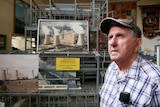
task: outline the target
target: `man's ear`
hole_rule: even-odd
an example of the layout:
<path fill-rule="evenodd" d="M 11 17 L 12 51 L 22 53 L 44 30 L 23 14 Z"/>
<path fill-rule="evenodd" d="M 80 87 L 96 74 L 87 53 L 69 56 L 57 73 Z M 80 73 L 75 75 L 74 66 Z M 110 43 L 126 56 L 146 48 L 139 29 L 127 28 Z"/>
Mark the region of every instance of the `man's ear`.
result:
<path fill-rule="evenodd" d="M 142 39 L 141 38 L 137 38 L 136 40 L 135 51 L 138 52 L 138 51 L 141 47 L 142 43 Z"/>

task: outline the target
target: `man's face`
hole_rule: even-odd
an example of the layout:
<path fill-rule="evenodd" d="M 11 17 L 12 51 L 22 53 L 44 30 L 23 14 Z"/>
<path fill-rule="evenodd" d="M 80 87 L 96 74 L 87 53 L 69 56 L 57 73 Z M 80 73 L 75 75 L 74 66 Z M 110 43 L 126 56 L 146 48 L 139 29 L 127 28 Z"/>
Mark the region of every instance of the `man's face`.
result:
<path fill-rule="evenodd" d="M 108 36 L 108 49 L 111 60 L 119 62 L 127 61 L 128 60 L 133 58 L 131 57 L 134 57 L 137 52 L 139 48 L 138 46 L 137 48 L 137 42 L 138 44 L 137 38 L 134 38 L 131 34 L 131 33 L 130 29 L 126 28 L 121 28 L 116 26 L 112 26 L 110 30 Z"/>

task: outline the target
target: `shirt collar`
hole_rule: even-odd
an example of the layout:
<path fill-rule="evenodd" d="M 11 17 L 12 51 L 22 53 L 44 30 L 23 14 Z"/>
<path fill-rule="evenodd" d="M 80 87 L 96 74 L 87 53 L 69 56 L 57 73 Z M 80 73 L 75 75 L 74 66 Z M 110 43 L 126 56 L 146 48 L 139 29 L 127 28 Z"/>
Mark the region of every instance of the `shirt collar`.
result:
<path fill-rule="evenodd" d="M 128 77 L 133 79 L 138 80 L 139 79 L 140 71 L 141 62 L 142 58 L 138 55 L 136 59 L 132 64 L 130 67 L 127 71 L 128 73 Z"/>
<path fill-rule="evenodd" d="M 126 78 L 131 78 L 137 80 L 139 79 L 139 76 L 140 72 L 139 74 L 140 70 L 140 63 L 142 59 L 139 55 L 137 57 L 129 68 L 129 70 L 128 68 L 124 74 L 128 77 Z M 114 65 L 112 69 L 114 69 L 112 70 L 118 73 L 119 67 L 118 66 L 114 61 Z"/>

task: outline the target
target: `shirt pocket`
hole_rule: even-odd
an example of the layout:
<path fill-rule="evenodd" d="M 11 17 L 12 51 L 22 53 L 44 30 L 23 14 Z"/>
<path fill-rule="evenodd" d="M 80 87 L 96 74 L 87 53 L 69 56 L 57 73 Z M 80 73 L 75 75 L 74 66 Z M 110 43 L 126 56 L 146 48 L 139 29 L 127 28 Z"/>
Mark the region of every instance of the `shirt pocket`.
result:
<path fill-rule="evenodd" d="M 153 83 L 150 78 L 145 78 L 147 79 L 140 79 L 139 81 L 135 81 L 135 82 L 132 88 L 131 93 L 131 99 L 132 105 L 134 105 L 136 107 L 145 107 L 143 106 L 147 107 L 149 106 L 153 95 L 153 93 L 155 89 L 156 88 L 154 88 L 156 84 Z"/>

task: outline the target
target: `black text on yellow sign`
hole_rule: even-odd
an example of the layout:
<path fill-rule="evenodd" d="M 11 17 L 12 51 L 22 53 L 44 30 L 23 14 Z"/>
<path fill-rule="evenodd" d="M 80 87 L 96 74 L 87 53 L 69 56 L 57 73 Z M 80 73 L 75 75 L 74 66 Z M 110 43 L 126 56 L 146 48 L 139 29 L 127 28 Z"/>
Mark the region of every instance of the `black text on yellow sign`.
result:
<path fill-rule="evenodd" d="M 80 70 L 80 58 L 56 58 L 56 70 L 69 71 L 67 70 L 71 71 L 75 71 L 76 69 L 76 71 Z"/>

